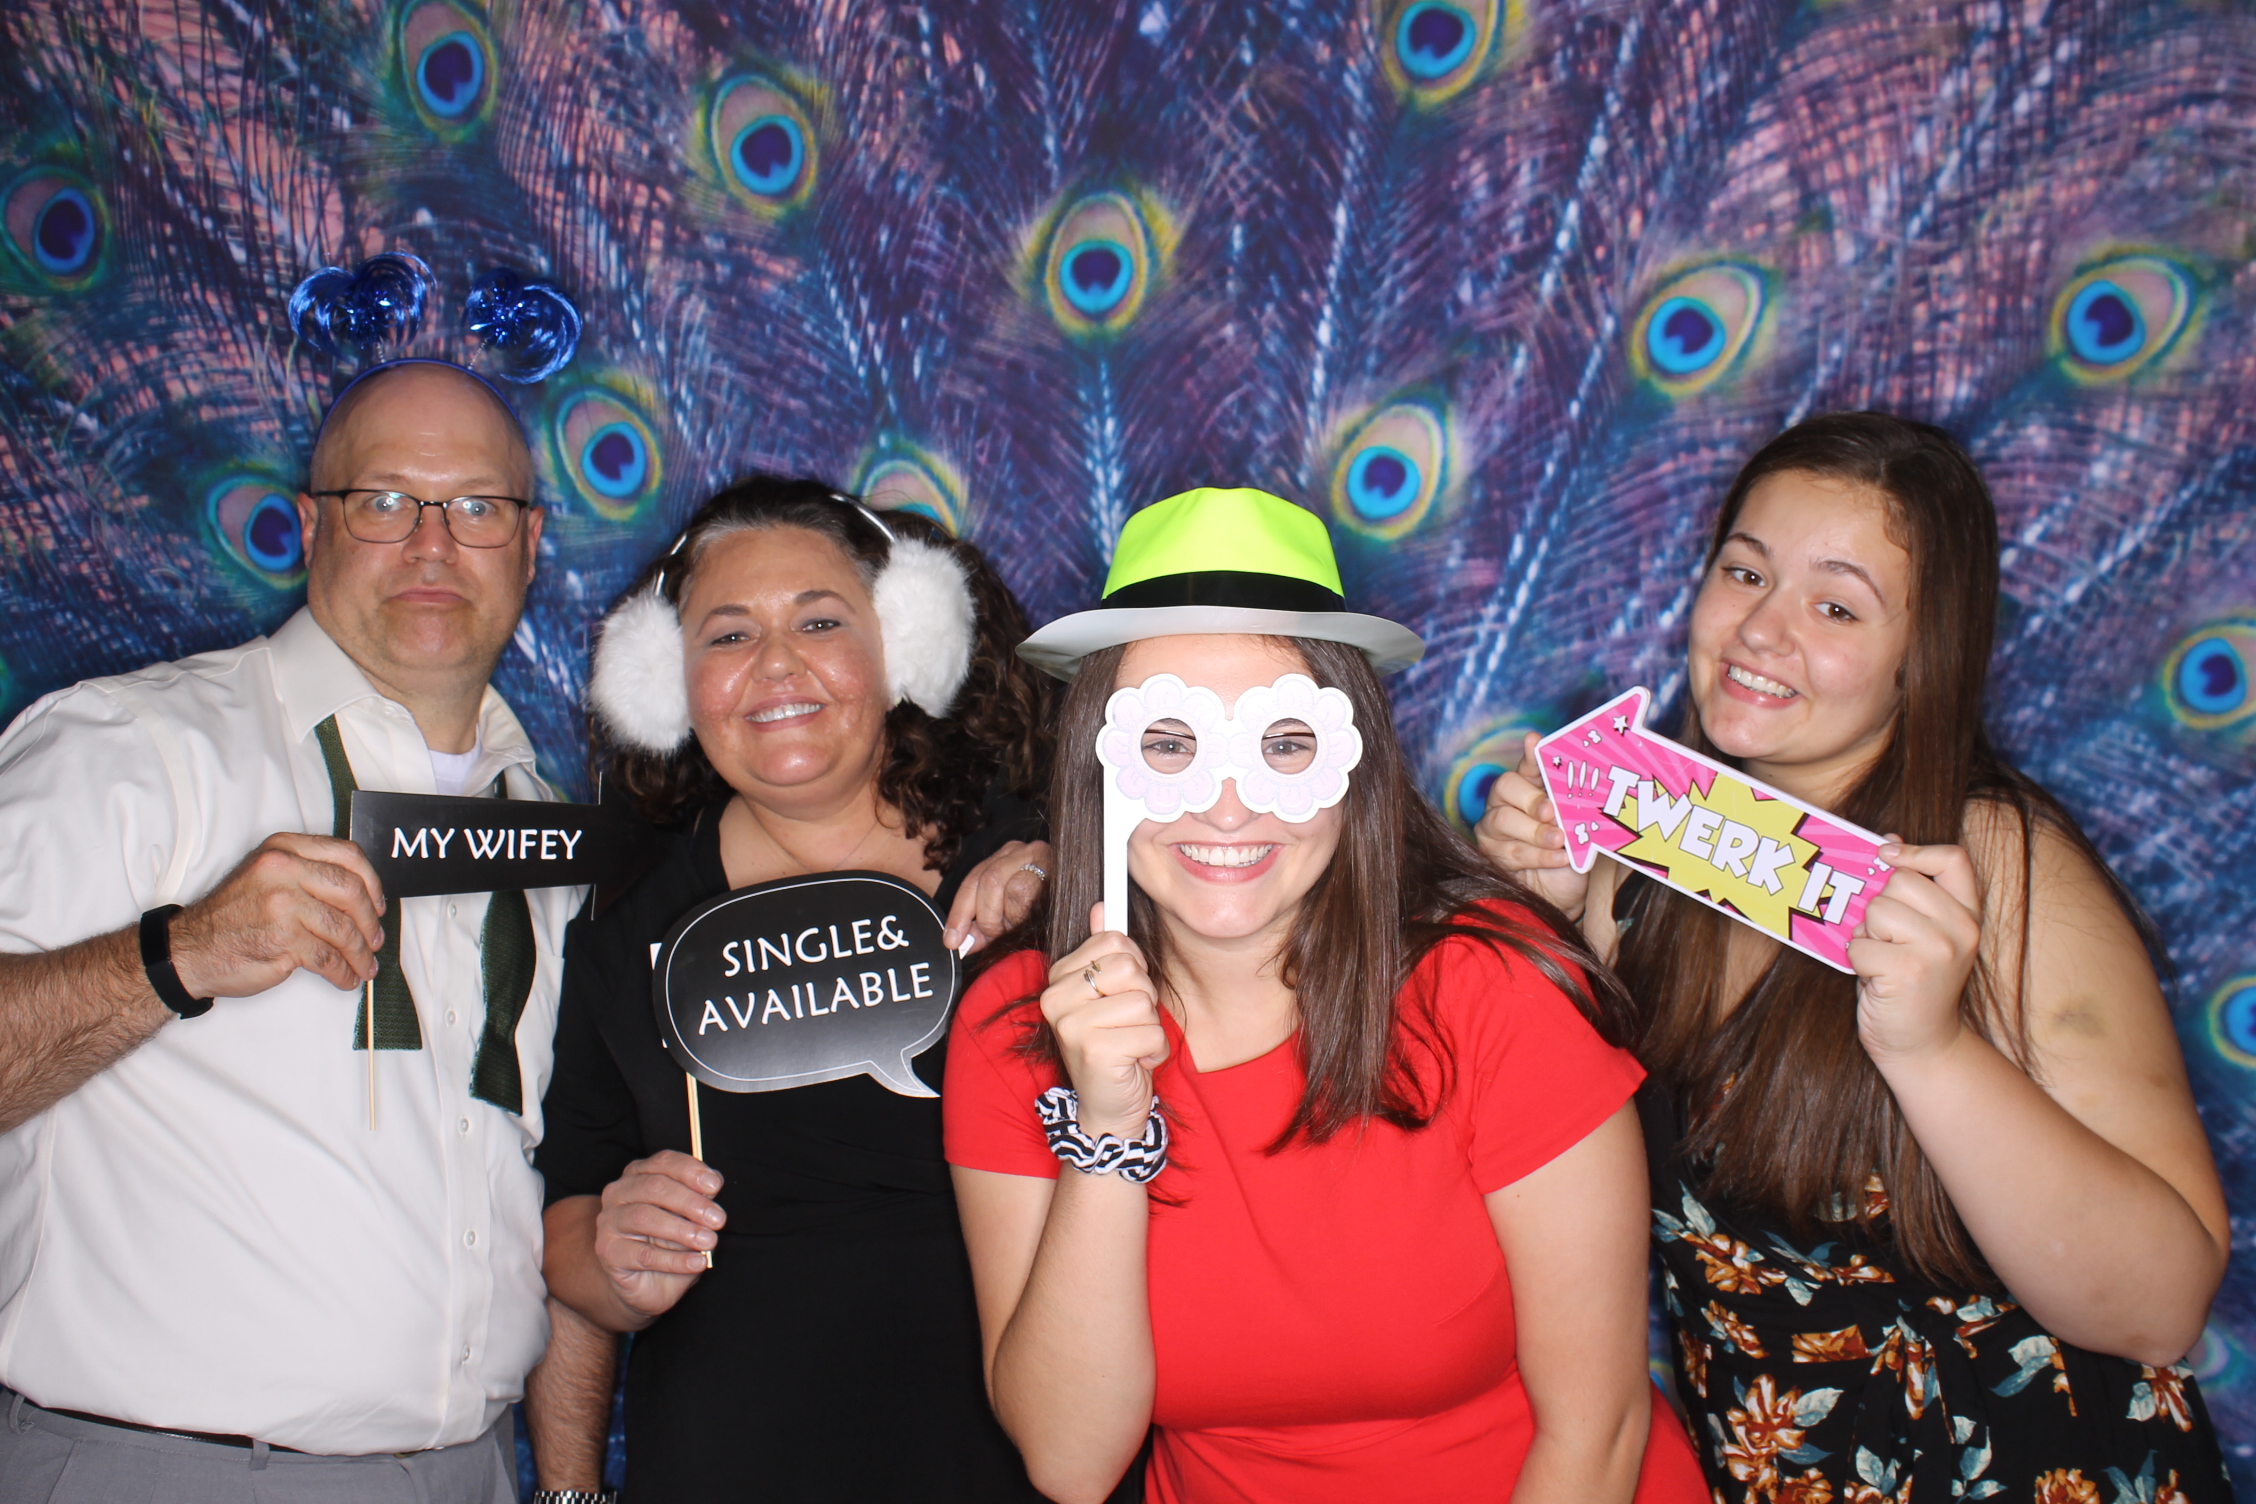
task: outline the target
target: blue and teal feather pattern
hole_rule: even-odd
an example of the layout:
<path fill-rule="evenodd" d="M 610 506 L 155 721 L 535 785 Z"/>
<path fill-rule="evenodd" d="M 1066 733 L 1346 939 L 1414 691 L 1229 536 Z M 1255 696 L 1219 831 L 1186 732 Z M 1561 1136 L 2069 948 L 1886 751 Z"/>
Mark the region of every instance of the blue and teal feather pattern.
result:
<path fill-rule="evenodd" d="M 584 790 L 579 714 L 589 623 L 706 493 L 749 469 L 814 473 L 931 515 L 988 548 L 1040 621 L 1087 602 L 1129 510 L 1196 483 L 1253 482 L 1297 498 L 1331 524 L 1354 598 L 1423 630 L 1434 649 L 1398 686 L 1400 724 L 1438 802 L 1470 813 L 1524 729 L 1554 726 L 1636 679 L 1676 697 L 1686 612 L 1711 507 L 1746 452 L 1801 414 L 1874 405 L 1943 422 L 1983 461 L 2001 504 L 2007 590 L 1990 715 L 2004 745 L 2076 810 L 2162 928 L 2189 1062 L 2237 1212 L 2256 1203 L 2256 99 L 2256 10 L 2218 0 L 949 0 L 851 7 L 832 0 L 16 0 L 0 10 L 0 714 L 70 680 L 239 640 L 283 620 L 303 591 L 292 498 L 318 415 L 362 360 L 297 336 L 288 296 L 308 273 L 397 251 L 428 265 L 433 294 L 410 352 L 479 361 L 464 306 L 493 267 L 564 291 L 585 318 L 575 359 L 514 392 L 552 514 L 532 602 L 499 678 L 561 782 Z M 2256 1272 L 2235 1267 L 2195 1360 L 2237 1466 L 2256 1476 Z"/>

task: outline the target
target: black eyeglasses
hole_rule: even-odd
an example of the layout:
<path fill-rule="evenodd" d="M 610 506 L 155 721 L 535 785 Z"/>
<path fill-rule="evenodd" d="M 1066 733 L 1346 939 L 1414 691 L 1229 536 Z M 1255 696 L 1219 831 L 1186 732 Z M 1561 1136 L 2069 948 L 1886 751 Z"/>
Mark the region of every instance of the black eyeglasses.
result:
<path fill-rule="evenodd" d="M 308 492 L 317 498 L 339 498 L 347 532 L 357 540 L 374 544 L 404 543 L 418 530 L 423 508 L 440 508 L 443 524 L 456 543 L 469 547 L 490 548 L 509 544 L 517 534 L 523 512 L 533 504 L 526 500 L 507 496 L 465 495 L 445 501 L 427 501 L 397 490 L 357 489 Z"/>

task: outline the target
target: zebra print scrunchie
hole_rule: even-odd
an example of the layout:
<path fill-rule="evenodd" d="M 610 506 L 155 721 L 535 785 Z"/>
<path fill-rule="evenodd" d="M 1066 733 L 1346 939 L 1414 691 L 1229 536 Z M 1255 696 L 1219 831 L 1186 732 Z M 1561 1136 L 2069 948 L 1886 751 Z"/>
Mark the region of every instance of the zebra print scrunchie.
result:
<path fill-rule="evenodd" d="M 1034 1103 L 1051 1151 L 1063 1162 L 1087 1174 L 1117 1173 L 1134 1183 L 1150 1182 L 1165 1166 L 1169 1132 L 1155 1096 L 1143 1135 L 1136 1140 L 1123 1140 L 1109 1133 L 1092 1138 L 1077 1125 L 1078 1097 L 1073 1089 L 1061 1086 L 1044 1091 Z"/>

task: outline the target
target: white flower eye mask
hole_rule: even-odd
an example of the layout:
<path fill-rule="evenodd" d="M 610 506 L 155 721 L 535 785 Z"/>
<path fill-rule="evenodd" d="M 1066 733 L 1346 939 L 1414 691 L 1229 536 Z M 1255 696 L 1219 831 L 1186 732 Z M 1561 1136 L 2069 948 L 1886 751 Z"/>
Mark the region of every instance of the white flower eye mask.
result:
<path fill-rule="evenodd" d="M 1234 779 L 1247 809 L 1299 824 L 1343 799 L 1363 746 L 1346 693 L 1295 673 L 1244 691 L 1230 715 L 1215 692 L 1164 673 L 1113 693 L 1095 747 L 1104 768 L 1105 843 L 1103 893 L 1107 926 L 1125 932 L 1127 921 L 1127 840 L 1144 820 L 1164 823 L 1209 809 L 1219 800 L 1224 779 Z"/>

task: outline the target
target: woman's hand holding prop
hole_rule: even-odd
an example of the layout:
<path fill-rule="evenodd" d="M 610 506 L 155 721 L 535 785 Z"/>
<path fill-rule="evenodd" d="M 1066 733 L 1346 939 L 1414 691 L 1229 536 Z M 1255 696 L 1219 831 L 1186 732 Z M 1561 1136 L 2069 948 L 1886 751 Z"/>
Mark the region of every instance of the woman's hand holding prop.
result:
<path fill-rule="evenodd" d="M 1898 873 L 1867 908 L 1848 949 L 1858 980 L 1858 1022 L 1861 1041 L 1876 1063 L 1885 1065 L 1934 1057 L 1957 1041 L 1963 1030 L 1959 1001 L 1977 957 L 1981 938 L 1981 894 L 1967 851 L 1956 845 L 1908 846 L 1891 835 L 1878 854 Z"/>
<path fill-rule="evenodd" d="M 1079 1099 L 1078 1121 L 1084 1133 L 1133 1139 L 1142 1134 L 1151 1111 L 1156 1068 L 1169 1056 L 1169 1045 L 1159 1016 L 1156 992 L 1140 950 L 1125 934 L 1104 929 L 1106 910 L 1101 903 L 1091 910 L 1091 938 L 1053 966 L 1041 1003 L 1043 1016 L 1057 1037 L 1066 1073 Z"/>
<path fill-rule="evenodd" d="M 646 1318 L 655 1318 L 676 1304 L 708 1266 L 707 1257 L 727 1216 L 713 1199 L 721 1188 L 723 1176 L 699 1160 L 673 1149 L 627 1165 L 620 1178 L 604 1189 L 595 1225 L 594 1255 L 624 1305 Z"/>
<path fill-rule="evenodd" d="M 1555 806 L 1542 787 L 1537 756 L 1538 734 L 1531 732 L 1524 738 L 1522 759 L 1517 769 L 1499 775 L 1490 788 L 1483 816 L 1473 833 L 1480 850 L 1495 866 L 1521 880 L 1575 921 L 1580 919 L 1588 897 L 1589 874 L 1573 872 Z"/>

